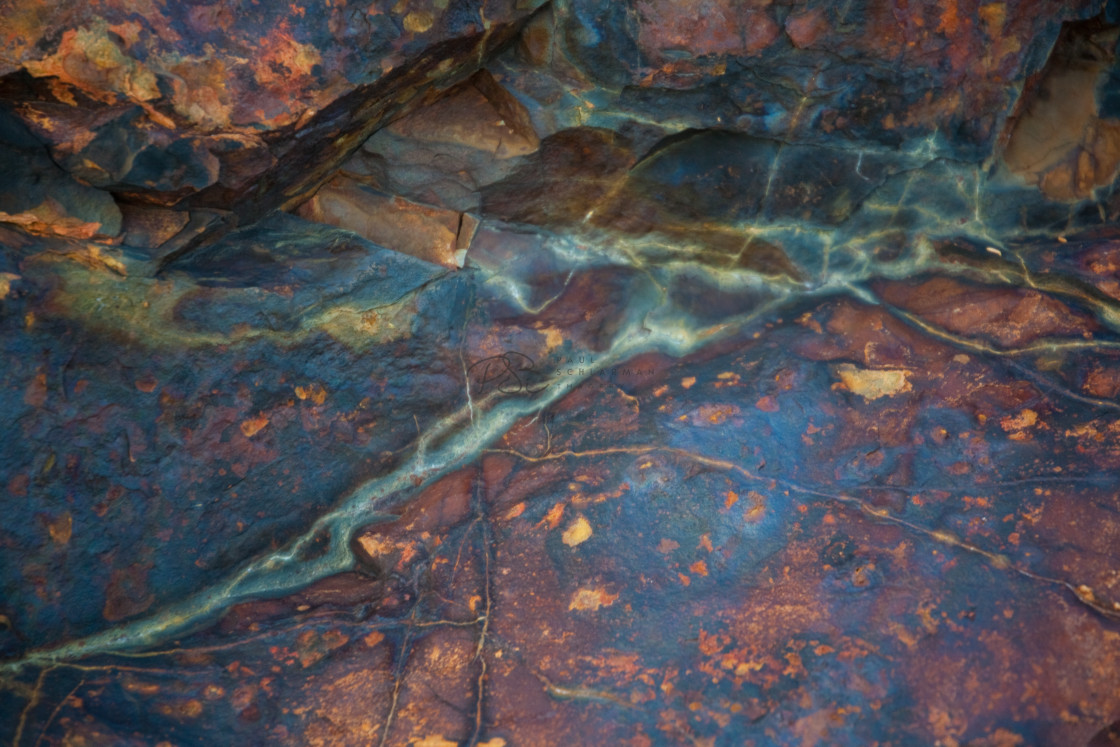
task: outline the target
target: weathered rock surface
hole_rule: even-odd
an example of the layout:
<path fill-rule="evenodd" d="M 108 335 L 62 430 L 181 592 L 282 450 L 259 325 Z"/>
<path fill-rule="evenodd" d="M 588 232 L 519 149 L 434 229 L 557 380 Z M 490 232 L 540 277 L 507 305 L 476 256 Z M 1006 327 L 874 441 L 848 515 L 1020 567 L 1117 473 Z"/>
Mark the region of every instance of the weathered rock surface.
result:
<path fill-rule="evenodd" d="M 45 149 L 18 119 L 0 109 L 0 171 L 5 175 L 0 190 L 0 222 L 18 225 L 30 232 L 85 238 L 97 236 L 112 237 L 121 230 L 121 213 L 111 196 L 81 183 L 70 177 L 53 162 Z"/>
<path fill-rule="evenodd" d="M 214 3 L 136 3 L 115 0 L 97 7 L 42 7 L 37 3 L 13 2 L 4 39 L 3 87 L 16 112 L 48 147 L 55 162 L 80 181 L 109 191 L 120 201 L 175 206 L 180 210 L 217 209 L 230 212 L 206 223 L 206 237 L 255 221 L 276 208 L 294 204 L 313 192 L 366 137 L 435 84 L 467 76 L 508 39 L 533 8 L 534 3 L 372 3 L 366 6 L 329 3 L 256 4 L 222 0 Z M 190 232 L 166 249 L 176 253 L 197 243 L 197 232 Z"/>
<path fill-rule="evenodd" d="M 1120 727 L 1120 581 L 1115 538 L 1120 529 L 1120 227 L 1115 186 L 1120 158 L 1116 4 L 1097 2 L 635 2 L 163 3 L 37 4 L 0 0 L 0 339 L 5 355 L 0 400 L 7 435 L 0 451 L 0 740 L 9 745 L 305 744 L 310 745 L 782 744 L 1110 745 Z"/>

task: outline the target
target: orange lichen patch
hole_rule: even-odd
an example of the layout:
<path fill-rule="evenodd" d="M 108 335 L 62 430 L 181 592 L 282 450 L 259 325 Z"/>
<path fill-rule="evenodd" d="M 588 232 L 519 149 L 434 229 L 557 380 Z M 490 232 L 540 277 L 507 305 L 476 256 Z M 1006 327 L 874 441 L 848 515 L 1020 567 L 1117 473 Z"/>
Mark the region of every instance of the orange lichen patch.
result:
<path fill-rule="evenodd" d="M 992 38 L 999 37 L 1003 29 L 1006 19 L 1006 5 L 1002 2 L 993 2 L 981 6 L 978 11 L 983 29 L 988 36 Z"/>
<path fill-rule="evenodd" d="M 228 84 L 230 73 L 223 58 L 214 57 L 210 58 L 186 58 L 173 61 L 165 60 L 164 65 L 172 75 L 170 81 L 172 91 L 171 102 L 177 114 L 206 129 L 226 128 L 230 126 L 230 118 L 234 108 Z"/>
<path fill-rule="evenodd" d="M 787 665 L 781 674 L 792 677 L 799 677 L 807 675 L 807 670 L 804 668 L 803 661 L 799 653 L 795 652 L 788 652 L 784 655 L 787 661 Z"/>
<path fill-rule="evenodd" d="M 524 512 L 527 506 L 526 501 L 520 501 L 509 509 L 502 518 L 508 521 L 521 516 Z"/>
<path fill-rule="evenodd" d="M 423 11 L 415 11 L 407 14 L 404 19 L 403 23 L 405 30 L 411 33 L 423 33 L 429 30 L 434 23 L 434 18 L 431 13 Z"/>
<path fill-rule="evenodd" d="M 175 703 L 165 703 L 159 707 L 159 711 L 165 715 L 192 718 L 198 718 L 203 712 L 203 704 L 197 699 L 191 699 Z"/>
<path fill-rule="evenodd" d="M 316 630 L 306 630 L 297 637 L 295 654 L 303 668 L 309 667 L 325 658 L 330 652 L 344 645 L 349 642 L 349 637 L 337 630 L 329 630 L 321 635 Z"/>
<path fill-rule="evenodd" d="M 17 224 L 30 233 L 61 236 L 70 238 L 87 239 L 98 234 L 102 225 L 97 222 L 86 222 L 66 214 L 65 209 L 56 200 L 48 197 L 44 202 L 31 210 L 13 214 L 0 211 L 0 222 Z"/>
<path fill-rule="evenodd" d="M 766 511 L 766 498 L 761 494 L 750 491 L 747 495 L 750 500 L 750 505 L 743 513 L 743 520 L 748 523 L 761 522 Z"/>
<path fill-rule="evenodd" d="M 458 747 L 459 742 L 446 739 L 442 736 L 438 735 L 434 735 L 413 740 L 409 743 L 411 747 Z"/>
<path fill-rule="evenodd" d="M 570 547 L 574 547 L 584 542 L 591 537 L 593 533 L 591 525 L 583 516 L 579 516 L 568 527 L 562 534 L 562 542 Z"/>
<path fill-rule="evenodd" d="M 836 367 L 836 374 L 841 380 L 832 387 L 843 389 L 863 397 L 865 401 L 871 401 L 888 396 L 892 396 L 911 391 L 912 387 L 908 379 L 910 372 L 905 370 L 883 369 L 885 370 L 861 369 L 851 364 L 842 364 Z"/>
<path fill-rule="evenodd" d="M 122 685 L 123 689 L 129 692 L 145 695 L 151 695 L 161 692 L 160 686 L 154 683 L 144 682 L 129 677 L 123 680 Z"/>
<path fill-rule="evenodd" d="M 63 33 L 58 49 L 54 54 L 39 60 L 24 62 L 24 68 L 35 77 L 55 77 L 80 89 L 93 98 L 108 103 L 116 103 L 118 95 L 136 102 L 151 101 L 160 97 L 157 79 L 154 73 L 141 63 L 125 54 L 104 21 L 97 21 L 92 27 L 68 30 Z"/>
<path fill-rule="evenodd" d="M 762 670 L 766 664 L 761 661 L 750 661 L 748 662 L 739 662 L 735 665 L 734 674 L 738 677 L 743 677 L 753 672 L 758 672 Z"/>
<path fill-rule="evenodd" d="M 662 553 L 665 554 L 672 552 L 680 547 L 679 543 L 673 540 L 666 538 L 662 538 L 657 546 L 657 550 Z"/>
<path fill-rule="evenodd" d="M 375 647 L 385 640 L 385 635 L 379 631 L 374 630 L 362 638 L 363 643 L 368 647 L 372 648 Z"/>
<path fill-rule="evenodd" d="M 735 491 L 729 490 L 726 495 L 724 505 L 725 509 L 729 509 L 738 502 L 739 498 L 738 494 Z"/>
<path fill-rule="evenodd" d="M 798 324 L 807 327 L 818 334 L 822 334 L 823 330 L 820 324 L 813 316 L 812 312 L 806 312 L 794 321 Z"/>
<path fill-rule="evenodd" d="M 389 554 L 397 549 L 397 544 L 391 539 L 382 535 L 376 534 L 364 534 L 358 537 L 358 542 L 361 547 L 371 558 L 375 558 Z"/>
<path fill-rule="evenodd" d="M 699 560 L 689 565 L 689 570 L 694 574 L 706 577 L 708 573 L 707 563 L 703 560 Z"/>
<path fill-rule="evenodd" d="M 546 526 L 550 529 L 555 529 L 559 524 L 565 509 L 565 504 L 561 501 L 552 506 L 541 521 L 540 524 Z"/>
<path fill-rule="evenodd" d="M 324 387 L 317 383 L 312 383 L 305 386 L 299 386 L 293 387 L 297 397 L 302 401 L 310 400 L 314 405 L 322 405 L 326 399 L 327 393 Z"/>
<path fill-rule="evenodd" d="M 706 656 L 714 656 L 721 653 L 729 644 L 731 640 L 728 636 L 720 634 L 714 634 L 709 632 L 703 628 L 701 628 L 698 635 L 697 642 L 697 647 L 700 652 Z"/>
<path fill-rule="evenodd" d="M 140 392 L 149 393 L 153 392 L 158 385 L 158 381 L 153 375 L 147 374 L 133 382 L 135 386 Z"/>
<path fill-rule="evenodd" d="M 772 413 L 780 411 L 780 407 L 776 400 L 771 395 L 766 395 L 756 401 L 755 406 L 760 411 Z"/>
<path fill-rule="evenodd" d="M 263 414 L 253 418 L 243 421 L 240 425 L 241 432 L 247 437 L 251 437 L 267 426 L 269 422 L 269 418 Z"/>
<path fill-rule="evenodd" d="M 579 611 L 595 611 L 602 607 L 612 606 L 618 598 L 619 594 L 612 594 L 601 588 L 580 588 L 573 594 L 568 609 Z"/>
<path fill-rule="evenodd" d="M 740 408 L 732 404 L 703 404 L 688 416 L 689 421 L 694 425 L 702 426 L 719 425 L 740 414 Z"/>
<path fill-rule="evenodd" d="M 681 386 L 686 390 L 691 388 L 696 382 L 696 377 L 690 376 L 682 379 L 681 382 Z"/>
<path fill-rule="evenodd" d="M 102 247 L 95 245 L 89 245 L 82 251 L 64 252 L 63 256 L 72 259 L 93 270 L 107 270 L 118 275 L 127 276 L 127 268 L 121 261 L 111 254 L 103 251 Z"/>
<path fill-rule="evenodd" d="M 732 372 L 721 372 L 717 377 L 716 389 L 731 386 L 738 386 L 741 382 L 741 378 L 739 374 Z"/>
<path fill-rule="evenodd" d="M 545 337 L 545 348 L 548 353 L 559 347 L 563 344 L 564 339 L 562 330 L 555 327 L 547 327 L 539 330 Z"/>
<path fill-rule="evenodd" d="M 982 496 L 966 496 L 968 495 L 962 497 L 962 501 L 969 507 L 975 507 L 984 509 L 991 508 L 992 502 L 990 498 Z"/>
<path fill-rule="evenodd" d="M 12 273 L 0 272 L 0 300 L 5 299 L 11 291 L 11 284 L 12 282 L 20 279 L 20 276 Z"/>
<path fill-rule="evenodd" d="M 352 547 L 356 555 L 368 564 L 385 569 L 404 569 L 419 555 L 423 542 L 419 539 L 405 537 L 399 539 L 385 534 L 371 533 L 365 533 L 358 536 Z"/>
<path fill-rule="evenodd" d="M 52 541 L 59 545 L 66 545 L 71 540 L 73 525 L 73 519 L 71 514 L 67 511 L 57 518 L 48 523 L 48 531 Z"/>
<path fill-rule="evenodd" d="M 1013 416 L 1009 415 L 1002 418 L 1000 423 L 1003 430 L 1009 432 L 1022 430 L 1034 426 L 1038 421 L 1038 414 L 1033 410 L 1029 409 L 1025 409 Z"/>
<path fill-rule="evenodd" d="M 956 35 L 961 29 L 962 21 L 959 14 L 959 10 L 955 0 L 949 0 L 943 3 L 940 9 L 940 16 L 936 30 L 939 33 L 943 33 L 949 36 Z"/>
<path fill-rule="evenodd" d="M 630 488 L 629 483 L 622 483 L 614 490 L 606 491 L 599 493 L 592 493 L 586 496 L 582 495 L 573 496 L 572 503 L 577 506 L 601 503 L 618 498 L 629 492 Z"/>
<path fill-rule="evenodd" d="M 286 18 L 279 26 L 261 39 L 258 51 L 250 63 L 257 82 L 264 86 L 288 86 L 293 77 L 310 76 L 314 67 L 322 62 L 321 54 L 316 47 L 296 41 L 291 34 Z"/>

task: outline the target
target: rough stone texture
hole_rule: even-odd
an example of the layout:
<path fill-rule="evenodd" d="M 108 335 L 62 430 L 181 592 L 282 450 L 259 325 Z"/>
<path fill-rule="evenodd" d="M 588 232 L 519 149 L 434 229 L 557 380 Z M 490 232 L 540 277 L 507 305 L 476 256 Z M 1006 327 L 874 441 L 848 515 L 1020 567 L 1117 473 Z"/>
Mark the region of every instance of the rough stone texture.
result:
<path fill-rule="evenodd" d="M 416 2 L 353 4 L 345 2 L 253 3 L 237 0 L 196 3 L 112 1 L 95 5 L 5 1 L 3 91 L 17 113 L 48 146 L 54 161 L 80 181 L 109 190 L 121 201 L 224 211 L 217 229 L 206 219 L 206 236 L 258 220 L 271 210 L 304 199 L 375 129 L 434 84 L 471 74 L 488 53 L 502 44 L 533 8 L 533 3 L 492 2 L 444 3 Z M 167 247 L 170 254 L 193 248 L 197 233 L 192 231 Z"/>
<path fill-rule="evenodd" d="M 85 238 L 114 235 L 120 230 L 121 212 L 110 195 L 85 185 L 70 177 L 53 163 L 47 151 L 19 120 L 0 109 L 0 168 L 6 177 L 0 188 L 0 222 L 18 225 L 30 232 Z"/>
<path fill-rule="evenodd" d="M 0 452 L 0 740 L 11 745 L 859 745 L 1111 745 L 1120 733 L 1120 519 L 1120 204 L 1114 190 L 1120 157 L 1119 11 L 1114 3 L 661 2 L 258 4 L 232 2 L 50 5 L 0 1 L 0 338 L 5 354 L 0 403 L 8 433 Z"/>

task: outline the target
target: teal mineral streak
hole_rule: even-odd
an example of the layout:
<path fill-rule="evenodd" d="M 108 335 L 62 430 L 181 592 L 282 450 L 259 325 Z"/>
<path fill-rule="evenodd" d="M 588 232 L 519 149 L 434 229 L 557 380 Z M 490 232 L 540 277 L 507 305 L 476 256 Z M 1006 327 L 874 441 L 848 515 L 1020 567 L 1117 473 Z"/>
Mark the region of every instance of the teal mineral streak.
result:
<path fill-rule="evenodd" d="M 794 249 L 823 241 L 831 250 L 809 252 L 826 260 L 805 282 L 759 274 L 753 271 L 694 262 L 689 249 L 649 239 L 630 239 L 600 235 L 601 250 L 590 253 L 561 242 L 552 245 L 553 263 L 574 263 L 567 272 L 568 280 L 589 268 L 631 265 L 642 273 L 623 310 L 625 320 L 607 349 L 594 352 L 594 365 L 567 366 L 534 396 L 506 396 L 496 391 L 480 397 L 468 391 L 465 405 L 427 426 L 411 446 L 414 455 L 390 473 L 368 481 L 340 499 L 285 548 L 258 558 L 218 583 L 150 615 L 61 645 L 35 649 L 3 665 L 8 672 L 105 653 L 142 650 L 199 629 L 235 604 L 252 598 L 280 596 L 355 565 L 347 540 L 360 527 L 393 517 L 389 512 L 436 479 L 472 462 L 519 420 L 544 410 L 589 377 L 606 375 L 639 354 L 655 351 L 678 358 L 739 332 L 796 300 L 845 293 L 876 303 L 865 283 L 877 277 L 905 278 L 936 268 L 989 282 L 1015 284 L 1030 280 L 1025 260 L 1004 249 L 992 252 L 967 265 L 944 264 L 931 249 L 928 239 L 919 236 L 899 259 L 878 262 L 867 250 L 874 237 L 853 234 L 849 224 L 836 230 L 757 220 L 744 230 Z M 900 214 L 900 205 L 910 204 L 933 235 L 960 226 L 960 221 L 926 212 L 921 200 L 908 197 L 917 175 L 908 174 L 893 208 L 867 199 L 853 224 L 885 212 L 888 224 Z M 506 281 L 504 273 L 476 271 L 477 292 L 496 295 L 531 315 L 546 311 L 560 296 L 528 305 L 517 281 Z M 691 311 L 681 306 L 697 296 L 716 292 L 740 299 L 713 318 L 700 304 Z M 1117 330 L 1117 302 L 1099 295 L 1079 299 L 1090 304 L 1106 324 Z M 1112 340 L 1062 342 L 1050 348 L 1117 348 Z M 1083 295 L 1079 287 L 1048 277 L 1050 290 L 1076 297 Z M 329 536 L 327 552 L 310 560 L 305 556 L 314 539 Z M 967 190 L 961 192 L 960 214 L 974 219 L 979 207 L 966 203 Z M 421 287 L 420 294 L 438 294 L 442 281 L 436 276 Z M 285 228 L 295 234 L 285 242 L 298 247 L 300 223 Z M 345 299 L 364 292 L 360 284 L 333 298 Z M 960 183 L 951 169 L 944 180 Z"/>
<path fill-rule="evenodd" d="M 582 375 L 558 380 L 534 397 L 504 397 L 495 392 L 455 412 L 423 432 L 413 445 L 414 456 L 392 473 L 366 482 L 339 501 L 336 507 L 316 520 L 301 536 L 284 549 L 255 560 L 215 586 L 148 617 L 57 646 L 34 651 L 2 665 L 7 671 L 79 659 L 96 654 L 141 650 L 196 630 L 235 604 L 256 597 L 278 596 L 303 587 L 318 579 L 353 568 L 354 560 L 348 541 L 354 531 L 366 525 L 396 517 L 388 511 L 406 501 L 419 488 L 475 460 L 482 451 L 505 433 L 517 421 L 547 408 L 594 372 L 589 366 Z M 700 343 L 686 327 L 666 328 L 658 325 L 650 311 L 640 314 L 641 304 L 636 303 L 630 314 L 636 318 L 608 350 L 597 356 L 603 367 L 625 361 L 640 352 L 657 350 L 680 356 Z M 302 557 L 318 536 L 328 535 L 329 547 L 323 555 L 309 560 Z"/>

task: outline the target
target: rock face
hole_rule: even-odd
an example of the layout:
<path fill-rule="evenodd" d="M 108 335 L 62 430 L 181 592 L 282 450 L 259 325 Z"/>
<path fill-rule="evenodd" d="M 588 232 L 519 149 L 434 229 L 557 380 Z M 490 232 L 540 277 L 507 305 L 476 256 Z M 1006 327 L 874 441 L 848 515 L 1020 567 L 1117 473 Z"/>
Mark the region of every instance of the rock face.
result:
<path fill-rule="evenodd" d="M 0 400 L 7 436 L 0 450 L 0 741 L 14 745 L 136 744 L 481 745 L 560 744 L 1109 745 L 1120 731 L 1120 585 L 1114 536 L 1120 529 L 1120 204 L 1114 190 L 1120 165 L 1120 8 L 1105 2 L 606 2 L 168 2 L 0 3 L 0 338 L 5 354 Z"/>
<path fill-rule="evenodd" d="M 367 5 L 327 2 L 278 4 L 241 2 L 141 3 L 114 0 L 96 7 L 42 7 L 37 3 L 13 3 L 2 64 L 7 100 L 48 148 L 54 161 L 81 182 L 110 191 L 120 202 L 151 204 L 188 212 L 197 224 L 176 243 L 161 242 L 166 251 L 179 251 L 203 235 L 251 223 L 275 209 L 306 199 L 367 136 L 433 85 L 469 75 L 532 12 L 533 3 L 372 3 Z"/>
<path fill-rule="evenodd" d="M 0 188 L 0 222 L 18 225 L 33 233 L 81 238 L 116 236 L 121 226 L 121 212 L 111 195 L 83 184 L 68 175 L 53 162 L 48 152 L 19 119 L 4 111 L 0 111 L 0 168 L 6 176 Z"/>

